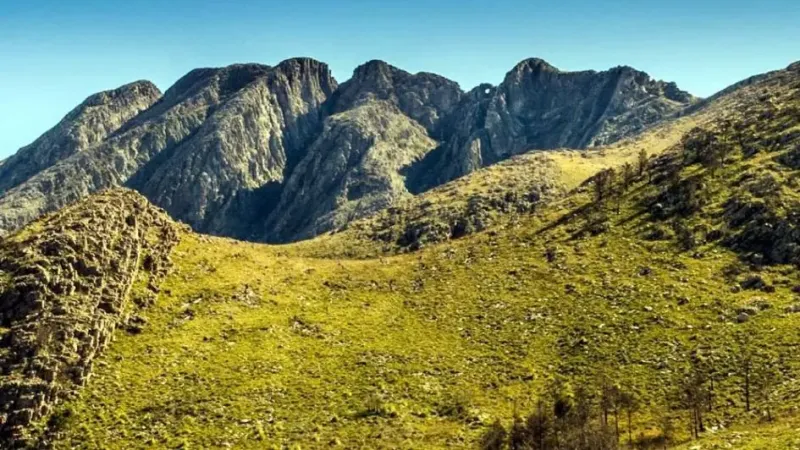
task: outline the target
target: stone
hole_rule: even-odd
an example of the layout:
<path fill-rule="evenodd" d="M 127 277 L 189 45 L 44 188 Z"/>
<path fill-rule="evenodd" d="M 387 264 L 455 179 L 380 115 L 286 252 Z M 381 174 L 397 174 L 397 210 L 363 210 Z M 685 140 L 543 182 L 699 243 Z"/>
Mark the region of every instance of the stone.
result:
<path fill-rule="evenodd" d="M 750 314 L 749 316 L 746 312 L 742 312 L 738 314 L 736 319 L 737 321 L 737 323 L 745 323 L 749 321 L 750 319 Z"/>

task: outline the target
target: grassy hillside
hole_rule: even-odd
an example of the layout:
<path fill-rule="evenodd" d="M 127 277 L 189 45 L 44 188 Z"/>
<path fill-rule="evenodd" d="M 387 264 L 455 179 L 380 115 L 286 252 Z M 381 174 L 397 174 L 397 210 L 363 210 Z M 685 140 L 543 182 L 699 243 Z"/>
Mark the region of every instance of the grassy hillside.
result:
<path fill-rule="evenodd" d="M 636 136 L 622 140 L 612 145 L 588 150 L 574 150 L 566 149 L 542 152 L 532 151 L 477 171 L 420 195 L 406 199 L 398 204 L 375 215 L 348 225 L 337 233 L 298 245 L 309 250 L 313 256 L 342 256 L 364 258 L 390 253 L 414 251 L 429 245 L 481 231 L 507 221 L 511 217 L 518 215 L 529 215 L 541 205 L 562 197 L 602 169 L 621 166 L 625 163 L 636 163 L 641 152 L 651 156 L 659 155 L 679 143 L 685 134 L 695 127 L 703 127 L 727 118 L 747 105 L 758 104 L 764 86 L 784 72 L 777 72 L 759 77 L 760 82 L 746 83 L 698 105 L 692 114 L 665 121 Z"/>
<path fill-rule="evenodd" d="M 610 386 L 632 399 L 630 437 L 637 446 L 683 445 L 692 449 L 693 408 L 702 412 L 701 448 L 791 448 L 800 400 L 800 332 L 800 279 L 794 264 L 800 262 L 796 181 L 800 175 L 800 98 L 797 72 L 782 72 L 747 89 L 721 117 L 690 123 L 704 128 L 670 138 L 667 153 L 651 160 L 645 173 L 596 178 L 559 200 L 521 214 L 500 214 L 484 231 L 405 254 L 348 259 L 387 249 L 350 231 L 297 245 L 265 246 L 185 233 L 171 257 L 175 270 L 162 285 L 156 302 L 146 311 L 147 324 L 133 334 L 118 333 L 81 394 L 61 406 L 49 422 L 56 448 L 474 448 L 493 430 L 511 430 L 515 417 L 526 418 L 540 402 L 561 396 L 591 404 L 590 424 L 599 423 L 601 394 Z M 515 161 L 477 176 L 512 177 Z M 628 424 L 624 412 L 619 419 L 620 442 L 628 442 Z M 447 187 L 424 198 L 446 205 Z M 586 160 L 560 153 L 566 170 Z M 456 181 L 455 202 L 474 179 Z M 629 158 L 608 150 L 606 157 L 621 162 Z"/>

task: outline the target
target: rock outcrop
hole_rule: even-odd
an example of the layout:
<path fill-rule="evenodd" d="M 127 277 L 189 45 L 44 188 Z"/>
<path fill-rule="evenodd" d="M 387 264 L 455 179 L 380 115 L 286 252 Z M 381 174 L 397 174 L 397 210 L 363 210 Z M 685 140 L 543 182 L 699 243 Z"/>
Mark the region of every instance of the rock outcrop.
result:
<path fill-rule="evenodd" d="M 94 359 L 103 351 L 115 329 L 124 324 L 151 301 L 169 267 L 169 254 L 178 241 L 178 228 L 165 213 L 149 204 L 146 199 L 132 191 L 119 189 L 99 194 L 47 217 L 0 243 L 0 319 L 2 323 L 0 342 L 0 366 L 3 370 L 0 380 L 0 440 L 5 448 L 22 446 L 29 437 L 30 424 L 47 416 L 57 402 L 74 393 L 89 377 Z M 148 288 L 134 299 L 131 293 L 134 283 Z"/>
<path fill-rule="evenodd" d="M 374 100 L 384 100 L 394 104 L 406 115 L 418 122 L 430 132 L 433 138 L 440 139 L 440 121 L 454 110 L 463 94 L 458 84 L 441 76 L 429 73 L 412 74 L 381 61 L 373 60 L 356 68 L 352 78 L 341 85 L 331 100 L 331 112 L 335 114 L 357 107 L 364 103 Z"/>
<path fill-rule="evenodd" d="M 448 120 L 442 146 L 414 170 L 412 190 L 422 191 L 520 153 L 538 149 L 583 148 L 609 144 L 637 133 L 665 118 L 678 113 L 695 102 L 694 97 L 678 89 L 675 84 L 652 80 L 647 74 L 628 67 L 619 67 L 606 71 L 562 72 L 540 59 L 530 59 L 522 62 L 509 72 L 500 86 L 483 85 L 470 92 Z"/>
<path fill-rule="evenodd" d="M 161 93 L 156 86 L 147 81 L 138 81 L 113 90 L 98 93 L 91 96 L 65 116 L 56 126 L 0 164 L 0 194 L 24 182 L 37 173 L 50 167 L 60 161 L 102 142 L 137 115 L 151 106 L 161 97 Z"/>
<path fill-rule="evenodd" d="M 244 237 L 263 212 L 264 192 L 262 188 L 272 183 L 282 183 L 290 170 L 304 157 L 308 143 L 321 127 L 321 105 L 337 87 L 326 65 L 309 59 L 296 59 L 287 61 L 249 80 L 228 99 L 219 103 L 194 133 L 179 143 L 166 155 L 153 161 L 133 176 L 125 185 L 140 191 L 153 202 L 196 229 L 208 233 Z"/>
<path fill-rule="evenodd" d="M 268 218 L 266 240 L 279 241 L 310 237 L 325 231 L 342 227 L 351 221 L 372 214 L 410 195 L 406 189 L 402 171 L 435 147 L 436 143 L 426 133 L 425 129 L 389 102 L 373 100 L 328 118 L 320 136 L 310 147 L 307 154 L 286 183 L 279 203 Z"/>

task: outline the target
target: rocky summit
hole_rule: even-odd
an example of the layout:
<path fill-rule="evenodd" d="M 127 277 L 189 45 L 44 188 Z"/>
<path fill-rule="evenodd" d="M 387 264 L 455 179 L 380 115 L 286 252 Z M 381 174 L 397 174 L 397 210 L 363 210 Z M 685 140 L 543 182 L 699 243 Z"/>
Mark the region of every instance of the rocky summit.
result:
<path fill-rule="evenodd" d="M 562 72 L 540 59 L 529 59 L 515 66 L 498 86 L 482 85 L 466 93 L 453 81 L 431 73 L 412 74 L 381 61 L 371 61 L 355 69 L 352 79 L 338 85 L 326 64 L 307 58 L 296 58 L 275 65 L 245 64 L 193 70 L 162 94 L 151 82 L 138 82 L 92 96 L 65 117 L 59 124 L 0 165 L 0 233 L 6 234 L 45 214 L 106 188 L 123 186 L 135 189 L 172 216 L 200 232 L 268 242 L 293 241 L 344 227 L 350 222 L 466 174 L 524 152 L 565 147 L 580 149 L 611 144 L 679 114 L 696 103 L 696 99 L 671 83 L 652 80 L 647 74 L 624 66 L 605 71 Z"/>

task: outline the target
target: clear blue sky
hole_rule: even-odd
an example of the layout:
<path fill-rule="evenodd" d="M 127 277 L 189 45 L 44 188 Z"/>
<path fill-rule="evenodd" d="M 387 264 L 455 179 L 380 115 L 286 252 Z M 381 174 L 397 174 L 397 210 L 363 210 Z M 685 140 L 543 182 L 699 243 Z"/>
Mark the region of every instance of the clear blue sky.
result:
<path fill-rule="evenodd" d="M 329 63 L 338 81 L 345 81 L 357 65 L 370 59 L 382 59 L 410 71 L 432 71 L 453 79 L 468 89 L 481 82 L 499 83 L 510 68 L 524 58 L 538 56 L 565 70 L 602 69 L 624 64 L 646 71 L 657 78 L 673 81 L 696 95 L 707 96 L 747 76 L 783 67 L 800 58 L 800 0 L 620 0 L 616 1 L 572 0 L 429 0 L 377 1 L 355 0 L 320 1 L 306 0 L 257 1 L 227 0 L 0 0 L 0 158 L 6 157 L 48 129 L 89 94 L 139 79 L 150 79 L 163 90 L 191 68 L 243 62 L 275 63 L 293 56 L 310 56 Z"/>

